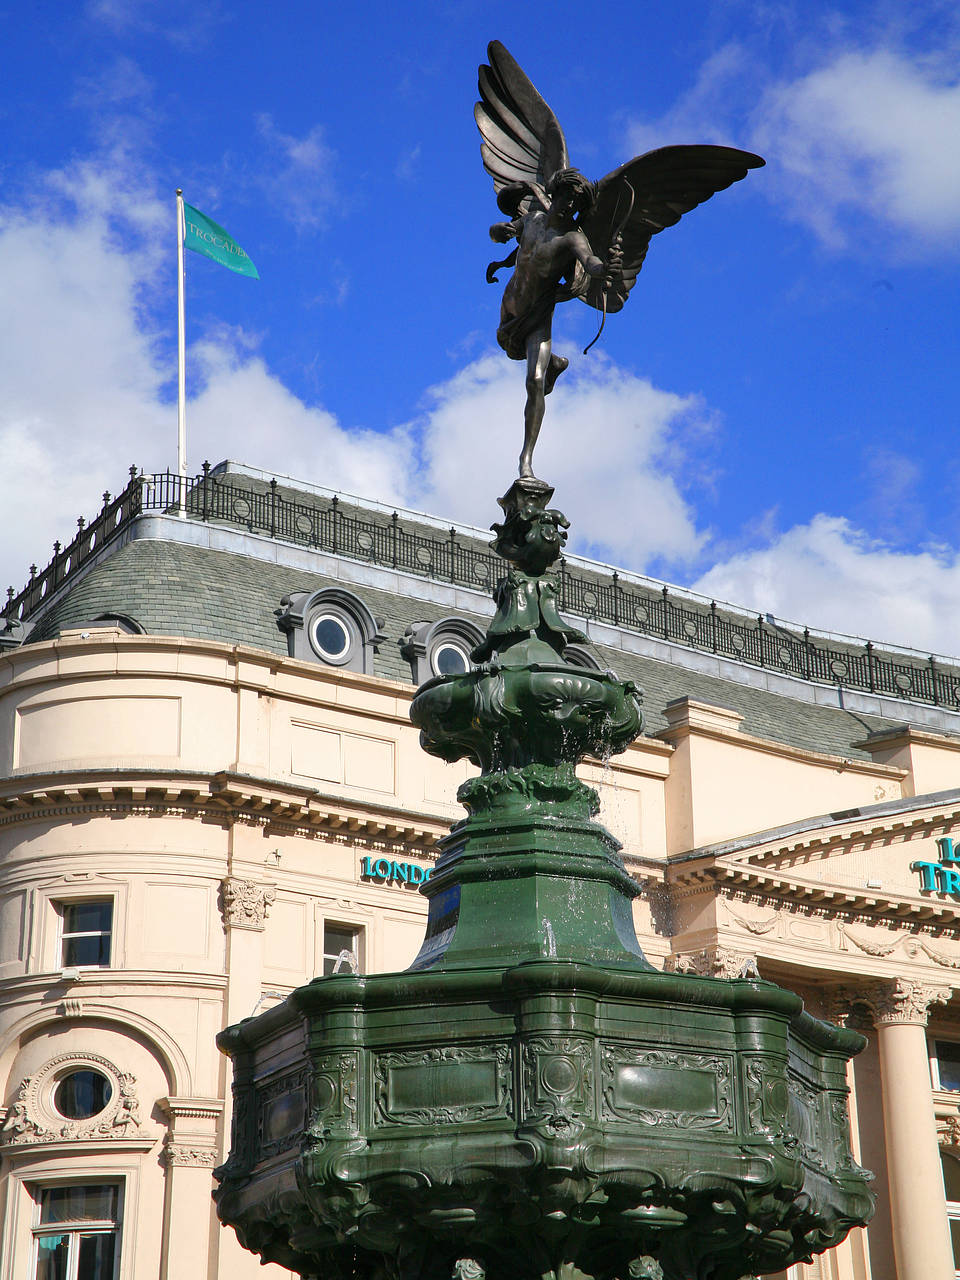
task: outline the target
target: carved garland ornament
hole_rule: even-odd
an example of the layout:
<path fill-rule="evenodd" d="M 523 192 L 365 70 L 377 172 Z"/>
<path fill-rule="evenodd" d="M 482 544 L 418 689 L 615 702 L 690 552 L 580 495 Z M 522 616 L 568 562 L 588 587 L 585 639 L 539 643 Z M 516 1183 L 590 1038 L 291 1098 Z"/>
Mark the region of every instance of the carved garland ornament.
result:
<path fill-rule="evenodd" d="M 216 1163 L 216 1154 L 213 1148 L 197 1147 L 189 1147 L 176 1143 L 170 1143 L 164 1147 L 164 1160 L 167 1165 L 208 1168 L 212 1169 Z"/>
<path fill-rule="evenodd" d="M 263 930 L 269 910 L 276 897 L 276 888 L 236 877 L 226 877 L 221 883 L 223 922 L 226 927 Z"/>
<path fill-rule="evenodd" d="M 3 1125 L 2 1138 L 9 1145 L 46 1143 L 69 1139 L 109 1139 L 135 1137 L 140 1134 L 141 1119 L 134 1075 L 121 1071 L 105 1058 L 90 1053 L 66 1053 L 51 1059 L 33 1075 L 23 1080 Z M 94 1070 L 106 1077 L 110 1085 L 110 1097 L 104 1108 L 94 1116 L 78 1120 L 67 1119 L 56 1111 L 53 1099 L 56 1087 L 72 1070 Z"/>

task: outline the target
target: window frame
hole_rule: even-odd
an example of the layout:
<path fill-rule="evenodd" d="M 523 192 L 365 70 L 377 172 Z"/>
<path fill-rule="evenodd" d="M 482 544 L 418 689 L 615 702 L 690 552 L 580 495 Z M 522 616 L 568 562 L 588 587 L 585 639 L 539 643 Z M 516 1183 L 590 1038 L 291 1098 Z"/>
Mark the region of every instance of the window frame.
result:
<path fill-rule="evenodd" d="M 324 664 L 339 667 L 347 666 L 356 656 L 362 647 L 363 640 L 356 622 L 346 611 L 336 606 L 328 604 L 310 615 L 307 630 L 309 644 L 317 659 Z M 334 654 L 323 648 L 317 633 L 318 626 L 327 619 L 338 624 L 344 632 L 345 644 L 338 654 Z"/>
<path fill-rule="evenodd" d="M 956 1088 L 951 1088 L 943 1083 L 940 1070 L 939 1045 L 951 1045 L 955 1047 L 960 1055 L 960 1042 L 944 1036 L 930 1035 L 928 1039 L 928 1047 L 931 1077 L 931 1083 L 934 1091 L 946 1093 L 955 1097 L 960 1095 L 960 1085 Z M 960 1070 L 960 1060 L 956 1065 Z"/>
<path fill-rule="evenodd" d="M 948 1226 L 952 1249 L 954 1242 L 954 1235 L 951 1224 L 955 1222 L 960 1223 L 960 1200 L 950 1200 L 946 1195 L 946 1179 L 944 1176 L 944 1189 Z M 941 1169 L 943 1173 L 947 1161 L 951 1161 L 960 1167 L 960 1160 L 949 1152 L 942 1149 L 940 1151 Z M 956 1280 L 960 1280 L 960 1259 L 954 1250 L 954 1276 Z"/>
<path fill-rule="evenodd" d="M 115 894 L 89 894 L 80 896 L 67 896 L 54 898 L 53 903 L 57 916 L 56 954 L 61 972 L 67 969 L 78 969 L 82 971 L 93 971 L 115 968 L 115 942 L 117 907 Z M 110 927 L 108 931 L 100 930 L 64 931 L 66 909 L 75 906 L 95 904 L 110 904 Z M 66 963 L 64 948 L 65 942 L 76 938 L 105 936 L 109 939 L 107 963 L 79 965 Z"/>
<path fill-rule="evenodd" d="M 121 1258 L 123 1250 L 123 1228 L 126 1187 L 124 1177 L 108 1176 L 101 1181 L 94 1181 L 88 1176 L 81 1178 L 30 1179 L 23 1184 L 33 1203 L 33 1210 L 31 1215 L 30 1280 L 37 1280 L 39 1261 L 39 1242 L 42 1237 L 69 1235 L 66 1280 L 77 1280 L 78 1262 L 78 1241 L 82 1235 L 114 1235 L 115 1241 L 112 1274 L 103 1280 L 119 1280 L 121 1273 Z M 114 1219 L 68 1220 L 64 1222 L 44 1224 L 40 1220 L 42 1209 L 42 1192 L 63 1187 L 80 1187 L 84 1186 L 104 1186 L 115 1187 L 117 1191 L 117 1211 Z"/>
<path fill-rule="evenodd" d="M 334 972 L 333 967 L 327 974 L 327 963 L 329 959 L 335 965 L 342 954 L 343 948 L 335 955 L 327 950 L 327 929 L 337 929 L 350 934 L 354 943 L 353 955 L 356 962 L 358 975 L 364 973 L 365 958 L 366 928 L 362 924 L 324 917 L 322 921 L 321 948 L 321 966 L 322 976 L 332 976 Z"/>
<path fill-rule="evenodd" d="M 431 647 L 429 653 L 430 668 L 434 676 L 440 676 L 444 674 L 459 675 L 465 674 L 475 667 L 470 658 L 470 646 L 458 636 L 454 636 L 449 633 L 442 633 Z M 444 673 L 439 670 L 439 655 L 444 649 L 448 649 L 458 654 L 463 660 L 464 666 L 461 672 Z"/>

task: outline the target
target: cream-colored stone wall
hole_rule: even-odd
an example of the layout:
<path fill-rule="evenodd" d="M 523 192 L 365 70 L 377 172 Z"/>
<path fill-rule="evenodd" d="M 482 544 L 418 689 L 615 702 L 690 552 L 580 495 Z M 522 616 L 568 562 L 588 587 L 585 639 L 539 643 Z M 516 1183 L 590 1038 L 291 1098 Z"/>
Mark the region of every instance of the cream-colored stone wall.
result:
<path fill-rule="evenodd" d="M 454 795 L 470 768 L 445 765 L 422 753 L 408 717 L 410 686 L 215 643 L 125 635 L 104 627 L 0 656 L 0 1100 L 6 1125 L 0 1132 L 0 1280 L 30 1276 L 32 1187 L 68 1178 L 120 1180 L 124 1186 L 122 1280 L 283 1276 L 280 1268 L 264 1269 L 215 1223 L 210 1206 L 211 1170 L 229 1148 L 229 1073 L 213 1042 L 218 1029 L 268 1007 L 323 969 L 324 922 L 361 930 L 364 970 L 401 970 L 417 954 L 426 904 L 413 887 L 363 876 L 364 858 L 431 868 L 438 838 L 462 814 Z M 754 958 L 766 976 L 813 991 L 859 980 L 890 983 L 910 972 L 948 984 L 960 967 L 955 920 L 945 907 L 935 922 L 908 863 L 936 855 L 936 838 L 954 829 L 946 811 L 938 826 L 897 819 L 868 836 L 850 825 L 823 844 L 775 841 L 731 861 L 714 853 L 665 869 L 665 858 L 801 819 L 945 787 L 958 757 L 950 739 L 891 740 L 868 760 L 846 761 L 748 737 L 734 713 L 685 700 L 669 709 L 669 728 L 605 764 L 587 763 L 581 775 L 601 792 L 601 818 L 623 844 L 627 867 L 651 888 L 636 904 L 637 931 L 652 960 L 726 973 Z M 133 1077 L 138 1119 L 94 1136 L 43 1137 L 17 1128 L 20 1087 L 84 1052 Z M 59 903 L 108 898 L 115 904 L 110 968 L 61 972 Z M 823 1262 L 790 1275 L 838 1280 L 894 1280 L 889 1209 L 865 1238 L 854 1237 Z M 874 1042 L 850 1078 L 866 1164 L 883 1156 L 882 1074 Z M 939 1015 L 948 1038 L 955 1028 L 948 1009 Z M 856 909 L 844 916 L 839 886 Z"/>

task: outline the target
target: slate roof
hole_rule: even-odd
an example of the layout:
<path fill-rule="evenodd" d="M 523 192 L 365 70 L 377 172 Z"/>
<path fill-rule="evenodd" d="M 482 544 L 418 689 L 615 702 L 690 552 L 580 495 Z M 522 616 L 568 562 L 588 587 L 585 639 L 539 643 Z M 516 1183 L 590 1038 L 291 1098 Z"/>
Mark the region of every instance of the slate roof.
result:
<path fill-rule="evenodd" d="M 121 613 L 138 621 L 147 633 L 184 636 L 247 645 L 286 656 L 286 636 L 278 629 L 275 612 L 285 594 L 336 585 L 348 588 L 361 598 L 375 617 L 382 618 L 385 639 L 375 657 L 375 675 L 411 682 L 411 667 L 400 651 L 400 640 L 410 622 L 436 621 L 453 613 L 449 607 L 229 552 L 152 539 L 138 539 L 125 544 L 91 570 L 45 614 L 29 637 L 30 643 L 51 638 L 61 630 L 87 623 L 101 613 Z M 593 646 L 602 665 L 611 667 L 623 678 L 631 678 L 643 689 L 647 734 L 665 729 L 664 706 L 682 695 L 732 709 L 743 716 L 742 731 L 761 738 L 839 756 L 870 759 L 857 745 L 869 732 L 891 727 L 897 722 L 794 700 L 628 652 Z M 485 630 L 486 620 L 482 615 L 456 610 Z"/>

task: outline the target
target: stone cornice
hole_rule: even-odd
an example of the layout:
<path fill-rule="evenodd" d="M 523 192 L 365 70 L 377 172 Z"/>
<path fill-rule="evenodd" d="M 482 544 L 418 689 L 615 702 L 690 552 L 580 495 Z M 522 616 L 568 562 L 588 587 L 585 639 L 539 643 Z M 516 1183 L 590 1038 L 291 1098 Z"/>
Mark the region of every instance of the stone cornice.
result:
<path fill-rule="evenodd" d="M 203 1097 L 168 1096 L 158 1100 L 157 1105 L 168 1117 L 180 1119 L 199 1119 L 216 1122 L 223 1113 L 225 1104 L 222 1099 Z"/>
<path fill-rule="evenodd" d="M 682 875 L 687 866 L 697 866 L 706 861 L 737 863 L 764 864 L 773 859 L 807 853 L 823 856 L 851 841 L 887 841 L 894 830 L 901 841 L 946 834 L 960 826 L 960 788 L 942 792 L 882 802 L 848 811 L 821 815 L 743 837 L 720 841 L 669 856 L 667 861 L 673 875 Z"/>
<path fill-rule="evenodd" d="M 218 818 L 225 823 L 240 822 L 303 834 L 332 834 L 363 846 L 372 840 L 425 856 L 448 831 L 451 819 L 366 800 L 355 801 L 294 783 L 228 771 L 215 772 L 131 770 L 93 770 L 13 776 L 0 782 L 0 827 L 34 821 L 108 814 Z"/>
<path fill-rule="evenodd" d="M 682 898 L 705 892 L 732 894 L 754 893 L 771 902 L 821 910 L 830 915 L 855 915 L 885 921 L 947 925 L 960 924 L 960 903 L 883 893 L 786 876 L 779 872 L 719 864 L 702 866 L 697 872 L 667 882 L 667 887 Z"/>
<path fill-rule="evenodd" d="M 156 988 L 156 994 L 163 994 L 171 987 L 188 990 L 223 990 L 228 985 L 225 974 L 167 970 L 93 969 L 79 971 L 79 978 L 64 979 L 61 971 L 47 971 L 3 978 L 2 986 L 7 1008 L 17 997 L 30 998 L 45 994 L 52 1010 L 64 1017 L 95 1016 L 96 1009 L 86 1010 L 85 1002 L 95 1002 L 105 996 L 113 997 L 122 993 L 122 988 L 135 987 L 143 995 L 142 989 Z M 57 1000 L 58 989 L 62 990 L 62 996 Z"/>

